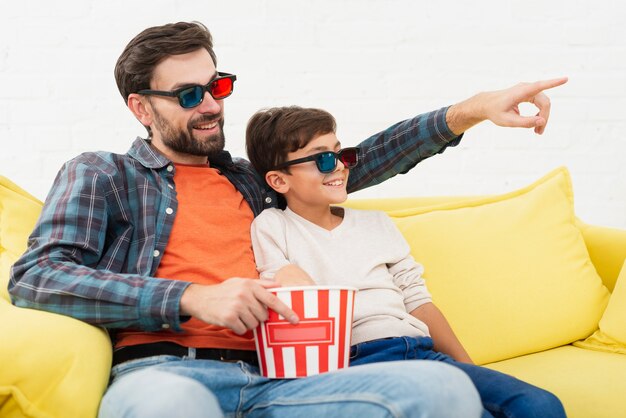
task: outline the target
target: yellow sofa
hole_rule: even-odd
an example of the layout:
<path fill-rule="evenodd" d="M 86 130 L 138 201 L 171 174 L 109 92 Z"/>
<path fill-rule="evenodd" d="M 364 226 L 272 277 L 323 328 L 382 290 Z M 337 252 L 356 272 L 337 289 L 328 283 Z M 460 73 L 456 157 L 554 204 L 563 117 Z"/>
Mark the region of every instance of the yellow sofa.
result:
<path fill-rule="evenodd" d="M 626 287 L 626 231 L 583 224 L 574 216 L 572 187 L 567 170 L 561 167 L 526 188 L 498 196 L 376 199 L 348 201 L 347 205 L 355 208 L 385 210 L 397 224 L 411 246 L 414 257 L 425 266 L 425 276 L 435 302 L 443 311 L 476 363 L 511 374 L 555 393 L 564 403 L 568 416 L 582 418 L 626 416 Z M 0 177 L 0 408 L 0 416 L 67 417 L 95 417 L 100 398 L 106 387 L 111 358 L 110 340 L 104 331 L 72 319 L 48 313 L 17 308 L 10 304 L 6 288 L 9 266 L 25 249 L 27 235 L 31 232 L 42 203 L 5 178 Z"/>

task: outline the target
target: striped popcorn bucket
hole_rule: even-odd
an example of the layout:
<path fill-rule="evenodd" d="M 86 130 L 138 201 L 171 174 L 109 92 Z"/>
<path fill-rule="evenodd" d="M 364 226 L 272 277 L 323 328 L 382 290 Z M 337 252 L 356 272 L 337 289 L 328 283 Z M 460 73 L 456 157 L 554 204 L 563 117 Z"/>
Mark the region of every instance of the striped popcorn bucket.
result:
<path fill-rule="evenodd" d="M 310 376 L 347 367 L 349 362 L 349 358 L 354 300 L 357 289 L 343 286 L 303 286 L 269 289 L 282 301 L 296 312 L 300 319 L 298 325 L 293 325 L 269 308 L 269 318 L 254 330 L 255 344 L 262 376 L 272 378 L 293 378 Z"/>

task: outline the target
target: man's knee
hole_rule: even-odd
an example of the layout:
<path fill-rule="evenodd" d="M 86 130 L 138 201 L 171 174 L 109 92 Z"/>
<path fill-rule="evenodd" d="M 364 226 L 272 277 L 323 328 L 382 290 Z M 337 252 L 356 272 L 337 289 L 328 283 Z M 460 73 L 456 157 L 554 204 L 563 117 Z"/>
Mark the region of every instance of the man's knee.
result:
<path fill-rule="evenodd" d="M 216 397 L 200 383 L 190 378 L 157 370 L 143 369 L 121 377 L 110 386 L 102 400 L 99 413 L 99 418 L 120 417 L 171 417 L 175 416 L 196 417 L 222 417 L 223 415 Z"/>

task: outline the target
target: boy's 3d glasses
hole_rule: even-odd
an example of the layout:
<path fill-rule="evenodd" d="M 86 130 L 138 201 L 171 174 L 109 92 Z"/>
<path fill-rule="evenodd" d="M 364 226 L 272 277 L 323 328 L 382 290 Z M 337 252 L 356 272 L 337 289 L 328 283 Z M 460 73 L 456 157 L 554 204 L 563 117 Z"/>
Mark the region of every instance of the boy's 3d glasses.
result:
<path fill-rule="evenodd" d="M 342 148 L 339 152 L 325 151 L 306 157 L 284 162 L 274 167 L 274 170 L 280 170 L 292 165 L 298 164 L 311 161 L 315 161 L 318 170 L 322 173 L 329 173 L 334 171 L 337 165 L 337 161 L 341 161 L 344 166 L 349 169 L 357 166 L 359 159 L 359 149 L 355 147 Z"/>

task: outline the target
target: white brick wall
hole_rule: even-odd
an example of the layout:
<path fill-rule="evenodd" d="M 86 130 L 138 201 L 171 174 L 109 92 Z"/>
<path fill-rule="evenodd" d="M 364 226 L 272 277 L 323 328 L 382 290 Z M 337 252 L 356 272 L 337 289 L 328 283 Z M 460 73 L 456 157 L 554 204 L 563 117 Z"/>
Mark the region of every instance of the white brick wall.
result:
<path fill-rule="evenodd" d="M 312 1 L 262 0 L 252 1 L 80 0 L 6 0 L 0 6 L 0 172 L 42 199 L 61 164 L 81 151 L 103 149 L 124 153 L 134 137 L 145 133 L 125 107 L 115 86 L 111 69 L 126 43 L 144 27 L 179 20 L 200 20 L 214 33 L 220 69 L 238 74 L 235 94 L 227 100 L 226 142 L 233 154 L 244 155 L 243 139 L 246 120 L 260 107 L 294 104 L 326 108 L 338 118 L 340 139 L 348 146 L 400 119 L 459 101 L 479 91 L 507 87 L 517 82 L 568 75 L 571 82 L 551 93 L 553 108 L 551 123 L 543 137 L 524 130 L 508 130 L 485 123 L 469 131 L 461 146 L 422 163 L 408 175 L 400 176 L 378 187 L 358 193 L 355 197 L 420 195 L 501 193 L 525 186 L 556 166 L 566 165 L 573 175 L 577 214 L 587 222 L 626 228 L 626 128 L 626 7 L 623 1 L 541 0 L 435 1 L 427 2 L 386 0 Z"/>

